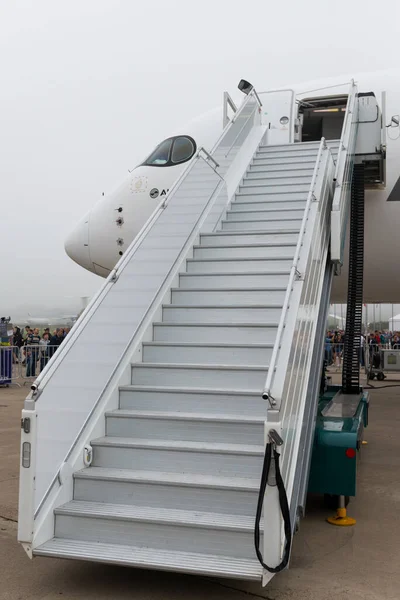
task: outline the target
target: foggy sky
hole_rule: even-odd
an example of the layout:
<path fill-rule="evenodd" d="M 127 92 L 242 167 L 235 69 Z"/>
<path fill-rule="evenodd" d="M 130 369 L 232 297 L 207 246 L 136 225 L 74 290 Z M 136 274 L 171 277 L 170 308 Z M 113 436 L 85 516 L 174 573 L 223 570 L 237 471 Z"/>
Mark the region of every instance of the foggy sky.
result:
<path fill-rule="evenodd" d="M 38 315 L 55 308 L 65 310 L 80 306 L 79 297 L 93 294 L 104 280 L 78 267 L 65 255 L 63 241 L 79 219 L 104 193 L 109 193 L 149 150 L 182 123 L 221 103 L 223 90 L 233 93 L 241 77 L 248 79 L 260 90 L 290 82 L 398 66 L 399 4 L 393 0 L 373 1 L 298 2 L 179 0 L 141 2 L 110 0 L 36 0 L 0 1 L 0 61 L 1 67 L 0 122 L 0 196 L 1 200 L 0 263 L 0 316 L 30 311 Z"/>

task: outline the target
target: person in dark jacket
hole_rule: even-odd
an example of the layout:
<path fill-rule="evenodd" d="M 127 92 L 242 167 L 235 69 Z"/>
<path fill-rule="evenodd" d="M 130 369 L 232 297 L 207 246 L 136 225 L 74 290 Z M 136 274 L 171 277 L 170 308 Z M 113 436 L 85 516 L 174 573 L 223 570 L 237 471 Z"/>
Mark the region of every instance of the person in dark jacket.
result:
<path fill-rule="evenodd" d="M 20 349 L 23 345 L 23 337 L 21 331 L 19 327 L 15 327 L 14 329 L 13 338 L 13 362 L 15 363 L 19 363 Z"/>
<path fill-rule="evenodd" d="M 63 331 L 62 329 L 58 329 L 57 328 L 55 336 L 54 334 L 50 339 L 49 350 L 49 357 L 53 356 L 53 355 L 64 340 Z"/>

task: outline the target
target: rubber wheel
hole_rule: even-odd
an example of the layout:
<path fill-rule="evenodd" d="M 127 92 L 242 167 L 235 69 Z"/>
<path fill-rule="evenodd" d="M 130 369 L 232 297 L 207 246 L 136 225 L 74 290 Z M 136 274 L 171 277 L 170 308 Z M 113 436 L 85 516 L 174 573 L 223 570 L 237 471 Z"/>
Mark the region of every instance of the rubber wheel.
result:
<path fill-rule="evenodd" d="M 337 495 L 328 494 L 324 494 L 324 506 L 332 510 L 336 510 L 338 508 L 339 504 L 339 496 Z M 350 497 L 349 496 L 345 496 L 345 507 L 347 507 L 350 501 Z"/>
<path fill-rule="evenodd" d="M 377 375 L 377 379 L 378 381 L 382 381 L 386 378 L 385 377 L 384 373 L 380 372 Z"/>
<path fill-rule="evenodd" d="M 370 373 L 369 379 L 372 380 L 376 379 L 375 378 L 375 373 Z"/>

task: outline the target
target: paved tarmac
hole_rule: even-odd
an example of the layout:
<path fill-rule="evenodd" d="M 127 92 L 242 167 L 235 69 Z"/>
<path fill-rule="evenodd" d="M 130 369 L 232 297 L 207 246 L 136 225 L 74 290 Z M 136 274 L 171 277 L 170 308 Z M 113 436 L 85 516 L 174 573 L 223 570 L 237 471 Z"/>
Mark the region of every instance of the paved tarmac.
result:
<path fill-rule="evenodd" d="M 358 520 L 354 528 L 339 528 L 328 525 L 324 520 L 329 514 L 317 497 L 309 500 L 306 518 L 302 521 L 300 531 L 295 537 L 290 570 L 275 576 L 268 588 L 233 580 L 218 580 L 168 573 L 154 572 L 88 563 L 39 558 L 30 561 L 16 541 L 20 412 L 27 389 L 0 389 L 0 600 L 127 600 L 243 600 L 254 597 L 277 600 L 400 600 L 400 387 L 371 390 L 370 425 L 366 432 L 367 446 L 363 447 L 359 470 L 358 495 L 349 505 L 349 514 Z"/>

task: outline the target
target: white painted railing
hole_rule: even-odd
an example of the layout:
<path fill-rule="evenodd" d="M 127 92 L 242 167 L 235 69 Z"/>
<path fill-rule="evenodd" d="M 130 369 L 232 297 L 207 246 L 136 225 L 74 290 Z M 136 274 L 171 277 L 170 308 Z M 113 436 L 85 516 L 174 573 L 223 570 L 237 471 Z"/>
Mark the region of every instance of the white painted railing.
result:
<path fill-rule="evenodd" d="M 352 79 L 350 86 L 346 110 L 338 152 L 334 177 L 335 187 L 331 217 L 331 260 L 336 263 L 343 264 L 343 256 L 346 233 L 346 227 L 350 212 L 351 187 L 356 141 L 358 129 L 358 100 L 357 87 Z"/>
<path fill-rule="evenodd" d="M 284 441 L 281 452 L 281 468 L 291 512 L 291 519 L 293 525 L 297 507 L 290 505 L 296 477 L 303 460 L 300 444 L 302 432 L 306 425 L 304 421 L 307 402 L 314 400 L 307 397 L 308 382 L 312 374 L 312 361 L 328 253 L 334 167 L 332 156 L 323 139 L 320 146 L 309 195 L 285 299 L 285 304 L 273 353 L 263 396 L 270 402 L 266 423 L 266 435 L 271 427 L 277 430 Z M 264 539 L 264 554 L 267 564 L 280 564 L 284 541 L 279 503 L 275 486 L 267 486 L 264 504 L 264 531 L 270 532 Z M 264 583 L 270 578 L 270 574 L 264 572 Z M 305 443 L 312 443 L 309 439 Z"/>

